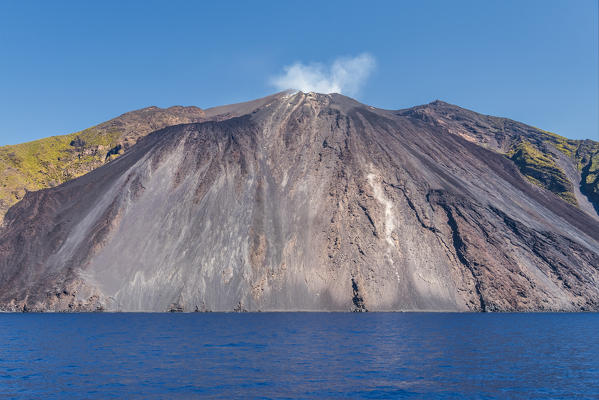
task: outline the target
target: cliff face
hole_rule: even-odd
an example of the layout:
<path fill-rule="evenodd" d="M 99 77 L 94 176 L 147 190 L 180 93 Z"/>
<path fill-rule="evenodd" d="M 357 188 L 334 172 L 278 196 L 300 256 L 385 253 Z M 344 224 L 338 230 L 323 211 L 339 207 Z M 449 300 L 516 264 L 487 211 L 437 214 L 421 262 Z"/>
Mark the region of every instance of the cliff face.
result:
<path fill-rule="evenodd" d="M 249 310 L 461 310 L 484 311 L 517 310 L 599 310 L 599 226 L 594 209 L 579 207 L 526 176 L 510 156 L 516 140 L 504 141 L 480 122 L 481 138 L 474 139 L 435 107 L 450 107 L 443 102 L 409 110 L 389 111 L 368 107 L 341 95 L 303 94 L 282 93 L 259 101 L 206 111 L 206 122 L 169 127 L 146 136 L 121 157 L 81 177 L 54 188 L 32 192 L 8 211 L 0 238 L 0 306 L 6 310 L 232 311 Z M 503 129 L 504 135 L 512 135 L 513 129 Z"/>

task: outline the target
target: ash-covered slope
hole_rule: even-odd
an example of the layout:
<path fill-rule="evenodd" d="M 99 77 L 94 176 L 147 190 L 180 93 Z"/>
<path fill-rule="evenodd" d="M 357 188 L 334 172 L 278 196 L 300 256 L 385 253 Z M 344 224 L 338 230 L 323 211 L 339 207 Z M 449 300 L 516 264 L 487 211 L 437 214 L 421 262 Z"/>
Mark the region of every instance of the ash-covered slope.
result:
<path fill-rule="evenodd" d="M 257 102 L 216 110 L 214 121 L 170 127 L 146 136 L 121 157 L 86 175 L 55 188 L 30 193 L 7 213 L 5 227 L 0 234 L 0 305 L 7 310 L 118 310 L 122 311 L 345 310 L 599 310 L 599 225 L 585 212 L 525 179 L 511 160 L 411 113 L 377 110 L 340 95 L 281 93 Z"/>

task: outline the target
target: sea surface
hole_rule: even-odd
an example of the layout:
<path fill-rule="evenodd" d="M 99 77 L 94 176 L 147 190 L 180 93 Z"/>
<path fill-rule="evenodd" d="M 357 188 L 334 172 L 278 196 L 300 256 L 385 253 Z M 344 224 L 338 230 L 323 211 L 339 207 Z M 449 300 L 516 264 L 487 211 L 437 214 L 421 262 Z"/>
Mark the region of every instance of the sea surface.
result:
<path fill-rule="evenodd" d="M 498 399 L 599 398 L 599 314 L 463 314 L 441 313 L 307 313 L 99 314 L 0 314 L 0 398 L 33 399 L 72 399 L 271 398 L 378 398 L 459 399 L 465 398 Z"/>

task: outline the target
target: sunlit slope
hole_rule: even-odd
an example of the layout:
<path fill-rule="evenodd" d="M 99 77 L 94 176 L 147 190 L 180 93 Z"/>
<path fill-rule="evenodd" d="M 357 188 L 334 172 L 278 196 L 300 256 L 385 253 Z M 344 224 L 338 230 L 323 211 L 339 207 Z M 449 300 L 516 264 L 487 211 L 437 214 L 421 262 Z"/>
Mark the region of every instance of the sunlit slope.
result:
<path fill-rule="evenodd" d="M 50 137 L 26 143 L 0 147 L 0 221 L 11 206 L 24 197 L 26 191 L 33 191 L 55 186 L 87 173 L 124 153 L 140 138 L 153 131 L 167 126 L 201 121 L 204 117 L 204 111 L 196 107 L 177 107 L 164 108 L 150 107 L 130 112 L 109 121 L 76 133 Z"/>

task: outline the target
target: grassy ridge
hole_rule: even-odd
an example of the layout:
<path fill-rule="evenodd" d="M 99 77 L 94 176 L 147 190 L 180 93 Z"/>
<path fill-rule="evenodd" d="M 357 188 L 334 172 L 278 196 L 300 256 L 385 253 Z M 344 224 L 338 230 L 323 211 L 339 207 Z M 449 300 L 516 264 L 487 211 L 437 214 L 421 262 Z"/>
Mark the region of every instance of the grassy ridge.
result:
<path fill-rule="evenodd" d="M 27 191 L 34 191 L 55 186 L 87 173 L 122 154 L 140 138 L 153 131 L 172 125 L 202 121 L 206 113 L 196 107 L 183 107 L 177 106 L 166 109 L 150 107 L 124 114 L 114 119 L 76 133 L 50 137 L 25 143 L 0 147 L 0 222 L 8 209 L 22 198 Z"/>
<path fill-rule="evenodd" d="M 26 191 L 32 191 L 55 186 L 91 171 L 104 163 L 107 150 L 117 145 L 121 137 L 121 133 L 117 131 L 104 132 L 91 128 L 77 133 L 50 137 L 26 143 L 0 147 L 0 210 L 3 214 L 11 206 L 23 197 Z"/>

